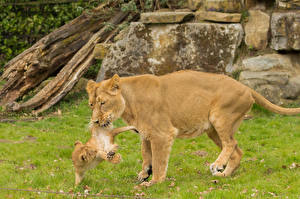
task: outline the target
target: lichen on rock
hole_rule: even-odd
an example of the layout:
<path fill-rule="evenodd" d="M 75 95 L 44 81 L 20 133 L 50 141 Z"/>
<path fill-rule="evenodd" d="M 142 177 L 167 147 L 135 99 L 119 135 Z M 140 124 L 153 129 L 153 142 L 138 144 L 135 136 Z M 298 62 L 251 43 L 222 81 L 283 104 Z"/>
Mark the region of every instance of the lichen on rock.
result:
<path fill-rule="evenodd" d="M 221 73 L 226 73 L 227 68 L 232 68 L 233 61 L 243 36 L 243 30 L 241 24 L 223 24 L 201 23 L 167 24 L 145 24 L 138 22 L 131 24 L 127 33 L 122 39 L 118 41 L 111 47 L 109 52 L 103 61 L 102 66 L 97 78 L 97 81 L 110 78 L 115 72 L 122 76 L 127 76 L 147 73 L 161 75 L 175 71 L 185 69 L 190 69 L 202 71 Z"/>

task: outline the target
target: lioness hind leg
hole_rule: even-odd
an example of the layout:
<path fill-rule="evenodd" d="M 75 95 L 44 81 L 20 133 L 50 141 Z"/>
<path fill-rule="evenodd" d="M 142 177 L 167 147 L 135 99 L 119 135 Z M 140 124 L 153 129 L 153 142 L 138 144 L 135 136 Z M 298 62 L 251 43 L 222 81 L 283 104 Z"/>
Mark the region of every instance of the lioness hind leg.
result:
<path fill-rule="evenodd" d="M 229 176 L 239 167 L 241 158 L 242 158 L 243 153 L 241 149 L 237 146 L 236 147 L 236 148 L 234 152 L 232 154 L 224 171 L 222 174 L 225 176 Z"/>
<path fill-rule="evenodd" d="M 227 118 L 227 120 L 217 119 L 218 118 L 223 118 L 219 116 L 220 113 L 214 113 L 210 118 L 210 120 L 218 134 L 222 146 L 222 150 L 216 161 L 210 166 L 211 172 L 212 170 L 213 175 L 218 175 L 224 169 L 228 162 L 231 156 L 235 150 L 237 146 L 237 142 L 233 137 L 234 133 L 238 128 L 243 119 L 244 114 L 240 114 L 234 118 L 235 117 Z"/>
<path fill-rule="evenodd" d="M 227 165 L 226 166 L 225 170 L 223 172 L 219 172 L 215 173 L 214 172 L 211 167 L 211 171 L 214 175 L 223 176 L 229 176 L 239 167 L 240 161 L 242 157 L 242 152 L 241 150 L 237 145 L 229 160 Z M 216 145 L 222 149 L 222 144 L 220 139 L 216 131 L 215 130 L 211 130 L 213 131 L 207 132 L 208 137 L 212 139 Z"/>
<path fill-rule="evenodd" d="M 149 177 L 152 173 L 152 156 L 151 145 L 150 141 L 143 139 L 141 145 L 142 158 L 143 158 L 142 170 L 138 175 L 138 180 L 141 182 L 143 182 L 149 178 Z"/>

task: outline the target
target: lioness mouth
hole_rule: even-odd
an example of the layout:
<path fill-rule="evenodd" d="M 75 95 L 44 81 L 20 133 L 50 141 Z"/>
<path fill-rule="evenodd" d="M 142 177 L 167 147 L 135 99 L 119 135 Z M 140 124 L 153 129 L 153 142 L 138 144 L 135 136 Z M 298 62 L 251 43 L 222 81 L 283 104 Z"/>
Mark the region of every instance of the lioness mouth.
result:
<path fill-rule="evenodd" d="M 110 121 L 108 121 L 101 126 L 103 127 L 108 127 L 110 125 Z"/>

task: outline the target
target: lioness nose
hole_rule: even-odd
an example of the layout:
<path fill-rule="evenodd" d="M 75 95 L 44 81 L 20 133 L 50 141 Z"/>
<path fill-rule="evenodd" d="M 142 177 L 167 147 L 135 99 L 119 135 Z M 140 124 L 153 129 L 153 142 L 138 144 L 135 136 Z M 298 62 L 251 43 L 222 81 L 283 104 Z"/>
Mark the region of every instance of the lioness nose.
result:
<path fill-rule="evenodd" d="M 97 123 L 98 125 L 99 121 L 100 120 L 93 120 L 93 123 Z"/>

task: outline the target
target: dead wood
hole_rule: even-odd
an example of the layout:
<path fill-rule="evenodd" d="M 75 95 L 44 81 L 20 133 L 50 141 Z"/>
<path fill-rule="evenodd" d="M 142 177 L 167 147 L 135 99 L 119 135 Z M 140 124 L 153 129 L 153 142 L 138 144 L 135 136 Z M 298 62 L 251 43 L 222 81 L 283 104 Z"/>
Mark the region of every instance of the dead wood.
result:
<path fill-rule="evenodd" d="M 1 78 L 7 81 L 6 83 L 0 91 L 0 105 L 4 105 L 10 102 L 12 102 L 20 98 L 30 90 L 39 84 L 44 80 L 61 69 L 73 56 L 93 35 L 96 32 L 104 26 L 103 22 L 107 21 L 113 13 L 111 13 L 105 8 L 110 6 L 111 1 L 107 1 L 91 11 L 87 11 L 78 17 L 44 37 L 28 49 L 7 63 L 4 68 L 5 68 L 4 72 Z"/>
<path fill-rule="evenodd" d="M 18 111 L 26 109 L 36 109 L 33 113 L 37 114 L 47 109 L 56 103 L 70 91 L 87 69 L 90 65 L 93 59 L 92 50 L 93 52 L 94 47 L 99 41 L 104 40 L 109 36 L 112 30 L 105 26 L 104 26 L 89 39 L 89 40 L 72 58 L 60 71 L 54 79 L 49 83 L 38 93 L 32 98 L 23 104 L 19 104 L 15 102 L 8 105 L 9 109 L 13 111 Z M 116 25 L 120 23 L 128 16 L 128 12 L 121 12 L 121 11 L 115 15 L 108 23 L 112 25 Z"/>

